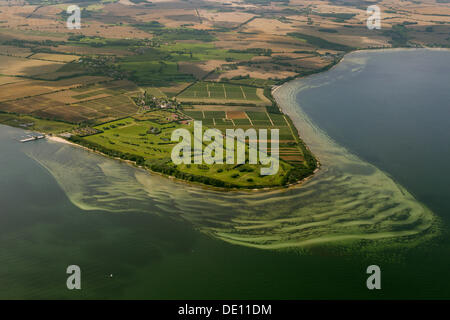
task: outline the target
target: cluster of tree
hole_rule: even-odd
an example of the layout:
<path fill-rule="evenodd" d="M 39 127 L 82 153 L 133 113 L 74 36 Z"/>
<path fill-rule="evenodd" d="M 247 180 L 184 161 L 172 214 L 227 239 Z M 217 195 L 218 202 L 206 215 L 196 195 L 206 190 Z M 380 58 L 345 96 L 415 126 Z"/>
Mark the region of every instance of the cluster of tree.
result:
<path fill-rule="evenodd" d="M 271 56 L 272 54 L 272 49 L 256 48 L 249 48 L 247 49 L 241 50 L 233 49 L 227 50 L 231 53 L 250 53 L 262 56 Z"/>
<path fill-rule="evenodd" d="M 18 47 L 22 47 L 43 46 L 47 46 L 56 47 L 60 45 L 64 45 L 66 43 L 63 41 L 43 40 L 38 41 L 36 40 L 23 40 L 14 39 L 10 40 L 2 41 L 1 44 L 5 45 L 9 45 Z"/>
<path fill-rule="evenodd" d="M 168 163 L 152 163 L 147 166 L 153 171 L 158 172 L 168 175 L 176 177 L 176 178 L 188 181 L 202 183 L 208 185 L 224 188 L 235 188 L 239 187 L 239 186 L 226 182 L 210 177 L 197 175 L 189 173 L 183 172 L 177 169 L 175 165 Z"/>
<path fill-rule="evenodd" d="M 402 24 L 395 24 L 397 25 L 393 25 L 391 29 L 383 32 L 383 35 L 390 37 L 391 37 L 391 39 L 390 43 L 391 43 L 393 47 L 403 47 L 407 46 L 409 38 L 408 35 L 408 29 Z"/>
<path fill-rule="evenodd" d="M 314 172 L 308 168 L 304 166 L 303 167 L 297 166 L 289 171 L 283 178 L 282 185 L 284 185 L 294 183 L 299 181 L 309 176 Z"/>
<path fill-rule="evenodd" d="M 250 75 L 248 74 L 246 75 L 240 75 L 232 77 L 231 80 L 237 80 L 250 79 Z"/>
<path fill-rule="evenodd" d="M 341 51 L 348 52 L 352 50 L 353 50 L 353 48 L 346 45 L 328 41 L 324 39 L 317 37 L 297 32 L 292 32 L 287 34 L 287 35 L 300 39 L 305 40 L 307 43 L 319 48 L 326 49 Z"/>
<path fill-rule="evenodd" d="M 150 134 L 157 134 L 161 133 L 161 130 L 159 128 L 151 126 L 147 132 L 145 133 Z"/>
<path fill-rule="evenodd" d="M 90 73 L 95 74 L 103 75 L 111 77 L 115 79 L 122 79 L 130 77 L 130 73 L 122 69 L 116 65 L 114 56 L 84 56 L 79 60 L 79 64 L 85 68 L 85 69 L 90 71 Z"/>

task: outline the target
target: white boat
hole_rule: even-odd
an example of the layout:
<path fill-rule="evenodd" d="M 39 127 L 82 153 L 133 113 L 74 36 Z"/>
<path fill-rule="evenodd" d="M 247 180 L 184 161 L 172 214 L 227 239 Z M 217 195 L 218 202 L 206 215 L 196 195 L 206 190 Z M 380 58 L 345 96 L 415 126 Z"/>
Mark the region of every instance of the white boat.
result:
<path fill-rule="evenodd" d="M 25 142 L 35 141 L 36 140 L 45 138 L 45 135 L 40 135 L 36 136 L 31 136 L 20 140 L 20 142 L 24 143 Z"/>

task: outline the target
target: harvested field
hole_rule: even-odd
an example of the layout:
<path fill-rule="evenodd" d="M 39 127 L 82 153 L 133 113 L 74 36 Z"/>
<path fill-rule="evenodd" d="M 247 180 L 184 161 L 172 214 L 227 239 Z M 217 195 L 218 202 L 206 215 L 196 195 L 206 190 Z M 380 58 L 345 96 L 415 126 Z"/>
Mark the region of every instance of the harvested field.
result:
<path fill-rule="evenodd" d="M 51 73 L 56 71 L 63 66 L 63 63 L 47 61 L 29 59 L 17 57 L 2 56 L 0 60 L 0 73 L 6 75 L 34 76 L 38 75 L 43 74 Z"/>
<path fill-rule="evenodd" d="M 241 111 L 227 111 L 226 114 L 226 118 L 229 119 L 247 119 L 246 113 Z"/>
<path fill-rule="evenodd" d="M 36 53 L 29 57 L 29 58 L 34 59 L 50 61 L 59 62 L 71 62 L 79 59 L 79 56 L 73 55 L 58 54 L 40 53 Z"/>
<path fill-rule="evenodd" d="M 20 57 L 26 57 L 32 54 L 31 50 L 28 48 L 24 48 L 6 45 L 0 45 L 0 54 L 9 56 Z"/>
<path fill-rule="evenodd" d="M 16 82 L 24 81 L 24 79 L 22 78 L 16 77 L 4 76 L 0 76 L 0 86 L 2 85 L 15 83 Z"/>
<path fill-rule="evenodd" d="M 86 120 L 91 119 L 99 118 L 103 116 L 103 114 L 99 113 L 92 109 L 77 105 L 72 105 L 68 106 L 62 106 L 52 107 L 37 111 L 32 114 L 45 118 L 50 119 L 64 120 L 68 122 L 75 123 L 81 122 Z"/>
<path fill-rule="evenodd" d="M 14 100 L 57 91 L 64 90 L 89 84 L 109 80 L 105 77 L 95 76 L 82 76 L 56 81 L 57 82 L 38 80 L 27 80 L 9 84 L 5 84 L 1 86 L 0 95 L 0 101 Z"/>

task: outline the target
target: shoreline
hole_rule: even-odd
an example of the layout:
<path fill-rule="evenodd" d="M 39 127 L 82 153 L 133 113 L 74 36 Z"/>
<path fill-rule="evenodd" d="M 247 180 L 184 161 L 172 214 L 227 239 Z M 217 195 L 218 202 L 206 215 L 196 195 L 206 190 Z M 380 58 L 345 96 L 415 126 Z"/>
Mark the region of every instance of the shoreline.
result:
<path fill-rule="evenodd" d="M 190 186 L 198 187 L 204 189 L 212 191 L 229 192 L 233 192 L 237 193 L 242 192 L 248 193 L 263 192 L 279 191 L 292 189 L 300 186 L 314 176 L 318 169 L 319 168 L 315 169 L 314 173 L 297 182 L 288 185 L 282 186 L 271 187 L 257 188 L 222 188 L 200 183 L 185 180 L 164 174 L 136 164 L 134 161 L 127 160 L 120 158 L 116 157 L 112 157 L 99 151 L 95 150 L 89 148 L 60 137 L 47 135 L 45 139 L 51 141 L 68 145 L 85 150 L 104 157 L 122 162 L 151 174 L 156 174 L 172 181 L 172 182 L 184 184 Z"/>
<path fill-rule="evenodd" d="M 284 84 L 273 92 L 280 106 L 301 131 L 303 140 L 321 161 L 321 169 L 307 179 L 307 183 L 277 190 L 238 190 L 218 189 L 181 180 L 170 179 L 176 184 L 165 183 L 166 176 L 160 180 L 148 170 L 131 170 L 132 179 L 145 191 L 144 200 L 153 203 L 162 210 L 180 210 L 182 217 L 191 222 L 201 231 L 227 243 L 261 249 L 273 250 L 316 246 L 324 244 L 349 245 L 355 241 L 364 241 L 377 248 L 379 244 L 397 246 L 397 239 L 408 239 L 409 245 L 414 246 L 439 234 L 439 220 L 428 207 L 420 202 L 388 174 L 341 145 L 315 124 L 299 106 L 297 98 L 300 91 L 308 89 L 308 84 L 299 79 Z M 72 164 L 59 167 L 56 163 L 56 179 L 72 193 L 73 201 L 80 207 L 105 205 L 104 200 L 113 201 L 117 195 L 115 187 L 108 193 L 103 187 L 111 182 L 106 177 L 119 178 L 113 167 L 104 173 L 102 163 L 108 161 L 102 158 L 85 156 L 92 159 L 92 169 L 100 170 L 105 177 L 104 184 L 98 185 L 96 181 L 93 186 L 101 192 L 107 192 L 110 197 L 106 196 L 99 202 L 90 202 L 91 198 L 77 198 L 82 192 L 70 189 L 75 180 L 83 183 L 83 175 L 90 176 L 89 172 L 70 172 Z M 255 208 L 260 214 L 248 217 L 246 207 Z M 52 164 L 53 154 L 41 155 Z M 64 151 L 54 161 L 65 160 Z M 348 229 L 348 224 L 335 222 L 346 221 L 353 226 Z M 222 212 L 234 213 L 230 215 L 217 214 Z M 274 208 L 281 211 L 274 215 Z M 203 210 L 199 210 L 199 205 L 204 205 Z M 79 180 L 71 179 L 75 175 Z M 371 232 L 366 232 L 369 225 Z M 312 224 L 309 217 L 315 220 Z M 401 221 L 402 229 L 397 221 Z"/>
<path fill-rule="evenodd" d="M 72 142 L 68 139 L 53 135 L 46 135 L 46 139 L 54 142 L 67 144 L 73 146 L 81 148 L 87 151 L 95 153 L 108 158 L 121 161 L 132 166 L 146 171 L 152 174 L 157 174 L 173 181 L 185 184 L 191 186 L 199 187 L 203 189 L 224 192 L 243 192 L 247 193 L 279 191 L 286 191 L 300 187 L 314 177 L 320 169 L 321 165 L 319 160 L 315 154 L 310 149 L 300 136 L 300 131 L 297 125 L 285 111 L 278 100 L 273 96 L 272 96 L 281 112 L 289 118 L 296 130 L 299 140 L 298 144 L 303 144 L 304 146 L 311 154 L 316 161 L 316 167 L 312 173 L 304 178 L 293 183 L 279 186 L 254 188 L 248 188 L 244 187 L 238 188 L 235 187 L 229 188 L 216 187 L 211 185 L 180 179 L 174 176 L 170 176 L 160 172 L 154 171 L 147 167 L 142 166 L 133 161 L 127 160 L 117 157 L 113 157 L 97 150 L 94 150 L 88 147 Z M 305 78 L 308 76 L 303 76 L 286 82 L 281 85 L 273 87 L 271 90 L 271 95 L 278 89 L 289 84 L 292 81 Z M 324 71 L 331 70 L 336 64 Z"/>
<path fill-rule="evenodd" d="M 254 188 L 235 188 L 224 188 L 185 180 L 170 176 L 160 172 L 154 171 L 149 168 L 143 166 L 137 165 L 134 161 L 126 160 L 116 157 L 112 157 L 99 151 L 91 149 L 87 147 L 70 141 L 64 138 L 52 135 L 47 135 L 46 138 L 51 141 L 62 143 L 82 148 L 83 149 L 112 159 L 119 160 L 133 166 L 144 170 L 152 174 L 157 174 L 167 178 L 175 182 L 180 182 L 191 186 L 195 186 L 209 190 L 232 192 L 244 192 L 248 193 L 257 192 L 266 192 L 278 190 L 288 190 L 300 187 L 305 183 L 312 179 L 320 170 L 322 166 L 321 162 L 316 153 L 313 153 L 309 145 L 301 136 L 301 128 L 297 127 L 301 124 L 295 122 L 286 105 L 287 101 L 284 101 L 276 96 L 276 92 L 280 89 L 287 90 L 291 90 L 291 94 L 296 89 L 290 88 L 294 82 L 329 71 L 336 67 L 344 60 L 347 55 L 354 53 L 372 51 L 394 51 L 417 50 L 450 50 L 449 48 L 380 48 L 378 49 L 358 49 L 346 53 L 334 64 L 328 69 L 319 71 L 319 72 L 297 77 L 285 82 L 280 85 L 271 88 L 271 94 L 281 112 L 289 118 L 297 131 L 297 135 L 307 150 L 309 151 L 316 161 L 316 168 L 310 175 L 293 183 L 281 186 Z M 293 100 L 290 102 L 296 104 Z"/>

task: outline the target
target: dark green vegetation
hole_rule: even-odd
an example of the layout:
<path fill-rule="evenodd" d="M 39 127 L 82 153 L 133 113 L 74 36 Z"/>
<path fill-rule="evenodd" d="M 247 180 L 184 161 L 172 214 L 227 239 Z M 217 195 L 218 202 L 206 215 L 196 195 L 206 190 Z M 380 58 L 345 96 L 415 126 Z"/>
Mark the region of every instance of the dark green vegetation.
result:
<path fill-rule="evenodd" d="M 297 32 L 293 32 L 288 34 L 289 35 L 295 38 L 305 41 L 309 44 L 320 48 L 334 50 L 343 51 L 347 52 L 352 50 L 354 48 L 352 48 L 348 46 L 328 41 L 324 39 L 317 37 Z"/>
<path fill-rule="evenodd" d="M 335 22 L 345 22 L 350 19 L 351 19 L 357 15 L 353 13 L 325 13 L 313 12 L 314 15 L 317 15 L 322 17 L 326 17 L 335 18 L 334 21 Z"/>
<path fill-rule="evenodd" d="M 168 60 L 155 60 L 149 59 L 145 56 L 132 56 L 132 57 L 124 59 L 120 64 L 122 70 L 124 70 L 130 73 L 129 79 L 140 85 L 171 86 L 170 85 L 175 82 L 189 82 L 196 81 L 192 74 L 184 74 L 179 72 L 178 64 L 176 62 Z"/>
<path fill-rule="evenodd" d="M 406 26 L 402 24 L 396 24 L 389 30 L 383 32 L 384 35 L 391 37 L 390 43 L 391 43 L 393 47 L 403 47 L 407 46 L 408 42 L 408 31 Z"/>
<path fill-rule="evenodd" d="M 205 30 L 200 30 L 188 28 L 165 28 L 163 25 L 156 21 L 152 21 L 147 23 L 143 23 L 132 25 L 139 29 L 152 32 L 160 41 L 190 40 L 193 40 L 205 42 L 210 42 L 214 40 L 214 36 Z"/>
<path fill-rule="evenodd" d="M 155 47 L 147 48 L 134 55 L 118 60 L 118 64 L 119 68 L 129 75 L 128 78 L 140 85 L 168 86 L 178 82 L 192 82 L 196 80 L 195 75 L 191 73 L 180 71 L 179 62 L 198 62 L 216 59 L 228 59 L 232 61 L 251 58 L 256 53 L 246 52 L 233 52 L 222 49 L 217 49 L 214 44 L 191 43 L 172 43 Z"/>

